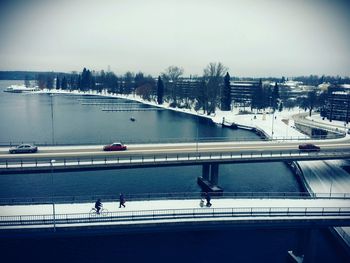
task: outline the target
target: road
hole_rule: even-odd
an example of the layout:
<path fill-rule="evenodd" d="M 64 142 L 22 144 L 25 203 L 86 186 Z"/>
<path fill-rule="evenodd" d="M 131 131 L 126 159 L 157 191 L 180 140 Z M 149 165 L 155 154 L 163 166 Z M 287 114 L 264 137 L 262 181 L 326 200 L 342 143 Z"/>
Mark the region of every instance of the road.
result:
<path fill-rule="evenodd" d="M 38 153 L 22 154 L 8 154 L 9 147 L 4 147 L 0 148 L 0 160 L 20 160 L 59 158 L 82 157 L 111 157 L 118 156 L 123 157 L 132 156 L 166 154 L 201 153 L 212 153 L 231 152 L 235 154 L 251 152 L 255 153 L 266 152 L 299 152 L 298 145 L 303 142 L 277 142 L 279 141 L 255 142 L 223 142 L 201 143 L 185 143 L 163 144 L 142 144 L 128 145 L 128 149 L 125 151 L 113 152 L 105 152 L 102 145 L 90 146 L 59 146 L 51 147 L 47 146 L 39 147 Z M 350 145 L 349 140 L 339 139 L 341 140 L 330 140 L 318 141 L 317 145 L 321 147 L 321 151 L 350 151 Z"/>

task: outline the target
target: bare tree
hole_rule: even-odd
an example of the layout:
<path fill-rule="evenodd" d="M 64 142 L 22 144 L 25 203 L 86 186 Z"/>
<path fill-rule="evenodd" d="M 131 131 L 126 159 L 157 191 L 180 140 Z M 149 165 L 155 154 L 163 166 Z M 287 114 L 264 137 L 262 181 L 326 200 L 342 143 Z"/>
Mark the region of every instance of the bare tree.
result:
<path fill-rule="evenodd" d="M 162 73 L 163 77 L 166 81 L 171 81 L 176 82 L 181 75 L 183 75 L 184 71 L 183 68 L 182 68 L 175 66 L 170 66 L 164 71 L 166 72 Z"/>
<path fill-rule="evenodd" d="M 208 115 L 215 112 L 216 107 L 218 106 L 221 99 L 221 92 L 225 73 L 227 73 L 228 69 L 228 68 L 224 66 L 221 62 L 216 63 L 214 62 L 210 62 L 204 70 L 203 77 L 206 85 L 205 92 L 206 93 L 205 100 L 205 106 Z"/>
<path fill-rule="evenodd" d="M 223 78 L 225 74 L 228 70 L 228 68 L 224 66 L 221 62 L 215 63 L 216 62 L 212 62 L 207 65 L 207 66 L 204 70 L 204 77 L 209 78 L 214 78 L 218 79 L 219 78 Z"/>
<path fill-rule="evenodd" d="M 173 105 L 176 106 L 177 102 L 178 95 L 177 84 L 178 80 L 183 73 L 184 72 L 183 68 L 182 68 L 175 66 L 169 66 L 165 71 L 165 72 L 161 74 L 163 79 L 165 83 L 166 91 L 168 93 L 168 97 L 173 101 Z"/>

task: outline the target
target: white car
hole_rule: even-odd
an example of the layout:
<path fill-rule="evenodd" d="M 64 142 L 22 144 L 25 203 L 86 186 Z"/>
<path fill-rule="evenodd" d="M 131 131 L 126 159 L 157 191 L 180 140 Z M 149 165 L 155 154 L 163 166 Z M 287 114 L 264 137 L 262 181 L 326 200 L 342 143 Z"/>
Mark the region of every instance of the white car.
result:
<path fill-rule="evenodd" d="M 22 144 L 15 147 L 13 147 L 9 149 L 9 153 L 13 154 L 18 153 L 34 153 L 38 151 L 38 148 L 39 147 L 28 144 Z"/>

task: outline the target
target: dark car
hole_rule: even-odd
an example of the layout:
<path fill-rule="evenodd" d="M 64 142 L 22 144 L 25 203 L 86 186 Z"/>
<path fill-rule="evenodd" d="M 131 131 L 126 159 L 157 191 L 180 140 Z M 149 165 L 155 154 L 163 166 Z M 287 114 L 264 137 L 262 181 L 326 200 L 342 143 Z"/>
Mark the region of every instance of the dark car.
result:
<path fill-rule="evenodd" d="M 127 149 L 127 147 L 121 143 L 119 142 L 117 143 L 113 143 L 109 145 L 104 146 L 103 149 L 105 151 L 123 151 Z"/>
<path fill-rule="evenodd" d="M 9 149 L 9 153 L 13 154 L 16 153 L 34 153 L 38 151 L 38 147 L 30 144 L 22 144 L 15 147 L 13 147 Z"/>
<path fill-rule="evenodd" d="M 320 151 L 320 147 L 310 143 L 306 143 L 308 144 L 303 144 L 299 145 L 299 149 L 300 151 L 309 152 L 316 151 Z"/>

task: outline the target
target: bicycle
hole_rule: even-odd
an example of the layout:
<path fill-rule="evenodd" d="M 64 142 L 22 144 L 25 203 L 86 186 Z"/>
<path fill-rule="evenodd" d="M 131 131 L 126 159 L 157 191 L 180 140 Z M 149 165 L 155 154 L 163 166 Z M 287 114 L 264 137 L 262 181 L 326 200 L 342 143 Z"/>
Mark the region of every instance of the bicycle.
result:
<path fill-rule="evenodd" d="M 102 207 L 99 212 L 98 214 L 97 211 L 97 210 L 94 206 L 90 211 L 89 213 L 90 217 L 99 216 L 108 216 L 109 212 L 108 210 Z"/>

